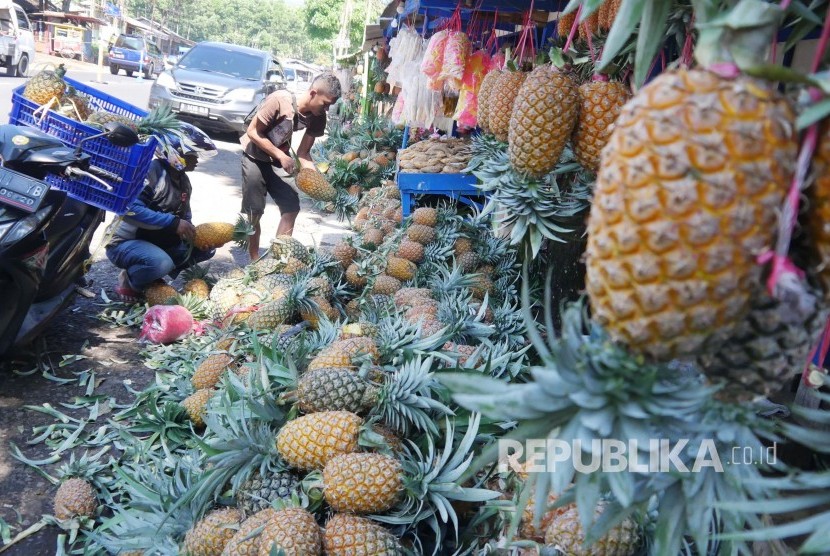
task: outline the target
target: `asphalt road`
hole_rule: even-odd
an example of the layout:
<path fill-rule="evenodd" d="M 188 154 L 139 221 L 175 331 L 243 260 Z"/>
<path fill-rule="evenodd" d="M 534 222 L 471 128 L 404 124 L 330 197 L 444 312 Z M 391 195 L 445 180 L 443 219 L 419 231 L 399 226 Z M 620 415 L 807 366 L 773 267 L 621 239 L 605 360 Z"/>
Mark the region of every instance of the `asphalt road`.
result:
<path fill-rule="evenodd" d="M 211 134 L 218 147 L 219 155 L 201 162 L 190 178 L 194 186 L 192 205 L 195 224 L 219 221 L 234 222 L 240 209 L 241 195 L 240 146 L 237 139 L 231 134 Z M 144 79 L 136 75 L 128 78 L 123 71 L 116 75 L 110 74 L 108 67 L 99 68 L 95 65 L 73 60 L 67 60 L 39 53 L 31 67 L 29 75 L 34 75 L 37 71 L 64 63 L 67 68 L 67 76 L 138 107 L 147 109 L 152 80 Z M 294 235 L 307 246 L 333 244 L 346 230 L 345 224 L 336 221 L 332 216 L 313 213 L 308 210 L 309 202 L 303 201 L 303 211 L 297 221 Z M 7 77 L 0 69 L 0 123 L 7 123 L 12 104 L 12 91 L 26 82 L 26 78 Z M 267 246 L 268 239 L 274 236 L 278 222 L 279 213 L 272 201 L 269 201 L 262 221 L 263 231 L 261 248 Z M 239 265 L 248 262 L 239 249 L 227 247 L 216 254 L 218 259 L 231 258 Z M 106 226 L 101 226 L 98 231 L 99 241 Z M 299 143 L 301 134 L 296 134 L 294 143 Z M 99 252 L 96 259 L 103 255 Z"/>

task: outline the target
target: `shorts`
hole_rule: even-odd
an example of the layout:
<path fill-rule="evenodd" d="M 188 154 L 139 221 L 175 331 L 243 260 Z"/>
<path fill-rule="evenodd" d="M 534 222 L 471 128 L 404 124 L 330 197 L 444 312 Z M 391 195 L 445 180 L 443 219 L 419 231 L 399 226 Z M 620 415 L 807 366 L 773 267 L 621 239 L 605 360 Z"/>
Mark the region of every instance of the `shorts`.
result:
<path fill-rule="evenodd" d="M 279 176 L 275 172 L 271 163 L 253 159 L 243 153 L 242 158 L 242 213 L 250 216 L 255 220 L 263 215 L 266 203 L 266 192 L 273 199 L 281 214 L 300 212 L 300 201 L 297 192 Z"/>

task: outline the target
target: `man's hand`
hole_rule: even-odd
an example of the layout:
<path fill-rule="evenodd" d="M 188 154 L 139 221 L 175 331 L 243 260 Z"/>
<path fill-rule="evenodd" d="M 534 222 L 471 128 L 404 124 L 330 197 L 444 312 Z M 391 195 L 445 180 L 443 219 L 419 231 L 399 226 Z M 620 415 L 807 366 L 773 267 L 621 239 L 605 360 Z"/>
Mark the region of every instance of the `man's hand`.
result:
<path fill-rule="evenodd" d="M 192 242 L 195 237 L 196 229 L 191 222 L 181 219 L 179 222 L 177 229 L 177 233 L 181 239 L 186 240 Z"/>
<path fill-rule="evenodd" d="M 279 152 L 279 161 L 283 170 L 290 175 L 294 174 L 295 168 L 295 162 L 292 156 L 287 155 L 281 151 L 277 151 Z"/>

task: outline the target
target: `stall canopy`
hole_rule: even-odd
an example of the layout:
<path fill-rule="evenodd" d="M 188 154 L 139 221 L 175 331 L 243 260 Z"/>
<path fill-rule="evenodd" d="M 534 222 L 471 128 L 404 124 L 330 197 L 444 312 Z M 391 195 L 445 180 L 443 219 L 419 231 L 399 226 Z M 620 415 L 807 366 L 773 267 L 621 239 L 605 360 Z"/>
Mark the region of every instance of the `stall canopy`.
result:
<path fill-rule="evenodd" d="M 517 0 L 460 0 L 462 12 L 484 11 L 506 13 L 522 13 L 531 8 L 543 12 L 559 12 L 567 5 L 568 0 Z M 426 13 L 431 17 L 448 16 L 459 6 L 459 1 L 443 0 L 406 0 L 403 16 L 419 12 Z"/>

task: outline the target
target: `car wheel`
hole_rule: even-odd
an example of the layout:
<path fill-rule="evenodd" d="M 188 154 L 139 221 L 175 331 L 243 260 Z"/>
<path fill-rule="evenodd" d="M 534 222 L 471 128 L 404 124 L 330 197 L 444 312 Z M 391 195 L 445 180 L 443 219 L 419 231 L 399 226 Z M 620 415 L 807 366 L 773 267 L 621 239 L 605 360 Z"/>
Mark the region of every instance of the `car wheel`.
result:
<path fill-rule="evenodd" d="M 132 77 L 133 73 L 133 70 L 128 70 L 130 69 L 126 70 L 125 71 L 128 77 Z"/>
<path fill-rule="evenodd" d="M 152 77 L 154 68 L 152 64 L 151 64 L 144 69 L 144 75 L 145 79 L 149 79 Z"/>
<path fill-rule="evenodd" d="M 116 75 L 118 74 L 119 70 L 118 66 L 112 63 L 110 63 L 110 70 L 111 74 Z"/>
<path fill-rule="evenodd" d="M 13 75 L 20 77 L 24 77 L 27 75 L 29 67 L 29 62 L 28 55 L 22 54 L 20 59 L 17 65 L 13 70 Z"/>

